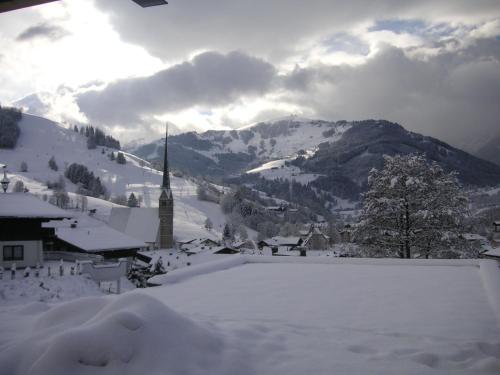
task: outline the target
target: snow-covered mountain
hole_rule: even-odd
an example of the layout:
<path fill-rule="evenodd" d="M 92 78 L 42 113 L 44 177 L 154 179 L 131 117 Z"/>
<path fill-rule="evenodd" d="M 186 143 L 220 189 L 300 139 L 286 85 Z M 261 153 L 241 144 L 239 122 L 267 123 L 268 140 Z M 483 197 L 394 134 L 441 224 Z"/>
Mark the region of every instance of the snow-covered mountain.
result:
<path fill-rule="evenodd" d="M 46 185 L 46 181 L 57 181 L 60 175 L 64 175 L 65 168 L 72 163 L 82 164 L 99 177 L 111 194 L 116 195 L 132 193 L 143 196 L 143 206 L 150 207 L 158 206 L 159 188 L 162 178 L 162 174 L 149 166 L 149 163 L 131 154 L 125 153 L 127 162 L 124 166 L 112 160 L 106 155 L 112 150 L 108 149 L 103 152 L 103 147 L 99 146 L 94 151 L 86 148 L 86 137 L 44 118 L 25 114 L 19 124 L 21 133 L 15 149 L 0 149 L 0 164 L 6 164 L 12 188 L 16 180 L 21 180 L 35 194 L 52 194 Z M 199 202 L 196 196 L 197 184 L 187 179 L 171 176 L 171 182 L 175 201 L 174 230 L 178 238 L 183 238 L 199 236 L 218 237 L 222 229 L 225 219 L 218 205 L 210 202 Z M 97 216 L 105 220 L 114 203 L 99 199 L 89 197 L 89 207 L 98 208 Z M 208 216 L 215 226 L 211 232 L 206 231 L 203 224 Z M 53 155 L 60 170 L 56 171 L 49 168 L 48 161 Z M 77 187 L 66 179 L 68 192 L 75 192 Z M 28 172 L 20 172 L 22 161 L 27 163 Z"/>
<path fill-rule="evenodd" d="M 408 131 L 398 124 L 383 120 L 347 121 L 331 122 L 290 117 L 273 121 L 263 122 L 231 131 L 208 131 L 200 134 L 192 132 L 173 136 L 169 139 L 172 166 L 192 174 L 230 179 L 235 183 L 234 177 L 240 177 L 239 183 L 251 183 L 259 176 L 272 181 L 294 181 L 304 185 L 309 184 L 319 191 L 332 195 L 332 199 L 357 199 L 366 186 L 368 173 L 373 168 L 382 168 L 384 155 L 424 153 L 430 161 L 436 161 L 447 171 L 457 171 L 459 180 L 465 185 L 492 186 L 500 184 L 500 166 L 478 158 L 451 146 L 437 139 Z M 163 140 L 135 148 L 133 153 L 152 161 L 159 161 L 163 151 Z M 284 186 L 280 189 L 284 192 L 289 188 Z M 280 190 L 278 186 L 273 186 L 273 190 Z"/>

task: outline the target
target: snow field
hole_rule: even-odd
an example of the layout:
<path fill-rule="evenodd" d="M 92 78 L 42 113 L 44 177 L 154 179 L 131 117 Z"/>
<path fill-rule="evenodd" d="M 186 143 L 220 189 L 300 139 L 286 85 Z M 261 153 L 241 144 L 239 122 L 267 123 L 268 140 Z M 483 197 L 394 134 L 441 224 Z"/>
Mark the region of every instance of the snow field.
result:
<path fill-rule="evenodd" d="M 351 262 L 333 259 L 324 264 L 312 258 L 305 264 L 295 259 L 283 262 L 269 257 L 239 257 L 241 260 L 226 260 L 177 271 L 165 276 L 166 286 L 137 291 L 156 297 L 183 314 L 201 321 L 214 322 L 222 329 L 235 330 L 243 335 L 252 335 L 254 342 L 249 351 L 260 360 L 253 364 L 252 373 L 265 374 L 434 374 L 437 369 L 447 373 L 470 374 L 497 374 L 500 369 L 500 329 L 483 284 L 483 262 L 479 270 L 477 261 L 411 262 L 406 264 L 397 260 L 372 260 Z M 240 258 L 250 259 L 248 264 Z M 228 268 L 232 261 L 235 267 Z"/>
<path fill-rule="evenodd" d="M 500 272 L 493 261 L 442 261 L 382 259 L 297 258 L 240 256 L 236 255 L 171 272 L 163 277 L 164 286 L 131 291 L 119 296 L 89 297 L 54 305 L 35 303 L 18 306 L 0 306 L 0 368 L 10 374 L 176 374 L 333 374 L 435 374 L 437 370 L 447 374 L 497 374 L 500 368 L 500 329 L 487 293 Z"/>

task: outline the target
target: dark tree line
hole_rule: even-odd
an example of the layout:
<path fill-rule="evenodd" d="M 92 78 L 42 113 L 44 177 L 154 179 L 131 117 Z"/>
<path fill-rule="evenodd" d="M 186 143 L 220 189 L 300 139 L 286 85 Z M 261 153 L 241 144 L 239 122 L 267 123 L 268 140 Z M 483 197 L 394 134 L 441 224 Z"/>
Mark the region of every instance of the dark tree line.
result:
<path fill-rule="evenodd" d="M 103 131 L 98 128 L 94 128 L 93 126 L 80 127 L 80 133 L 87 137 L 87 149 L 94 149 L 98 146 L 102 146 L 112 148 L 119 150 L 121 149 L 120 142 L 110 135 L 106 135 Z M 75 131 L 77 129 L 75 126 Z"/>
<path fill-rule="evenodd" d="M 18 124 L 22 117 L 22 111 L 16 108 L 4 107 L 3 108 L 0 105 L 0 148 L 15 148 L 18 138 L 20 134 L 20 129 Z"/>
<path fill-rule="evenodd" d="M 107 196 L 108 194 L 106 187 L 102 183 L 99 177 L 95 177 L 93 172 L 89 171 L 87 167 L 83 165 L 75 163 L 73 163 L 66 169 L 65 175 L 69 180 L 75 184 L 80 184 L 81 186 L 79 190 L 80 194 L 94 197 Z"/>

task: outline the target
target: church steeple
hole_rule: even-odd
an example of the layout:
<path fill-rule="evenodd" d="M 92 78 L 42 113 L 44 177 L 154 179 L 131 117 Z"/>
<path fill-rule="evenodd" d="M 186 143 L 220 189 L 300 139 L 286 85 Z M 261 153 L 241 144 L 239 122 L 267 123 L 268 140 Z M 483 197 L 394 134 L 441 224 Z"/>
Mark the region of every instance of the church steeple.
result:
<path fill-rule="evenodd" d="M 170 190 L 169 166 L 168 163 L 168 124 L 167 122 L 166 127 L 165 147 L 164 150 L 164 161 L 163 174 L 162 189 L 165 189 Z"/>
<path fill-rule="evenodd" d="M 173 239 L 173 205 L 174 207 L 173 196 L 170 184 L 168 160 L 168 124 L 167 124 L 165 141 L 164 164 L 163 177 L 161 189 L 161 193 L 159 199 L 159 231 L 158 246 L 163 249 L 172 248 L 174 244 Z"/>

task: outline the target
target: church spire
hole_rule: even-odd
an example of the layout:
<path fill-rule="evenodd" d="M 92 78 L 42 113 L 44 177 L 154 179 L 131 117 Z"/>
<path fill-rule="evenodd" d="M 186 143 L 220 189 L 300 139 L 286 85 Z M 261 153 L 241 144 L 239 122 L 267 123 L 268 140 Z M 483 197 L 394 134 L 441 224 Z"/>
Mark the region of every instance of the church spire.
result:
<path fill-rule="evenodd" d="M 164 163 L 163 174 L 162 189 L 165 189 L 170 190 L 169 166 L 168 163 L 168 122 L 166 125 L 165 150 L 164 153 Z"/>

